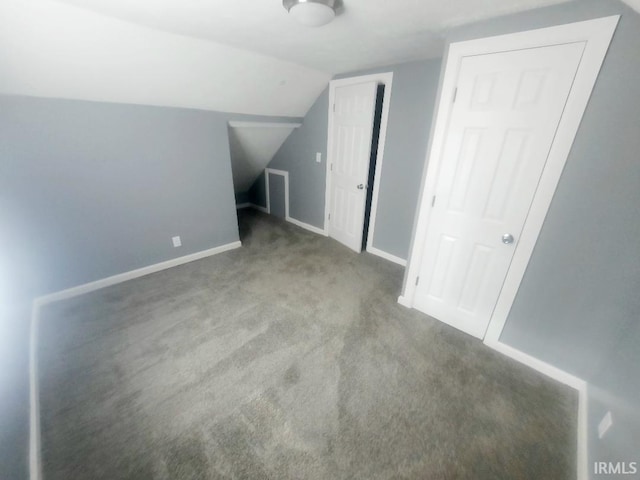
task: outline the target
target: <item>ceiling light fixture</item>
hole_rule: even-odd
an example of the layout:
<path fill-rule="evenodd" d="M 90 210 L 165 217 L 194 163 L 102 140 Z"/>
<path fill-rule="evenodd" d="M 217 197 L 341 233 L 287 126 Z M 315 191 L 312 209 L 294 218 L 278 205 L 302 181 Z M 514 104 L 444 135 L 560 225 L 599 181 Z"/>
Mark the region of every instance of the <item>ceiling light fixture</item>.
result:
<path fill-rule="evenodd" d="M 307 26 L 318 27 L 330 23 L 334 18 L 336 14 L 335 7 L 336 0 L 283 0 L 283 5 L 291 15 L 300 23 Z"/>

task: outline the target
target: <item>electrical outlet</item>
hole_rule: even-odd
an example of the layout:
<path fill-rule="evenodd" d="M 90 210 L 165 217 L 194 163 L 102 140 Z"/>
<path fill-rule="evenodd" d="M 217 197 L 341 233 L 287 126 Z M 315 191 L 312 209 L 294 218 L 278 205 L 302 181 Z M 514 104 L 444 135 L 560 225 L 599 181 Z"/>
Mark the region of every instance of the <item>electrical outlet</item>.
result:
<path fill-rule="evenodd" d="M 612 418 L 612 414 L 609 410 L 604 416 L 600 422 L 598 428 L 598 434 L 600 439 L 602 439 L 606 433 L 610 428 L 613 424 Z"/>
<path fill-rule="evenodd" d="M 317 163 L 321 163 L 322 161 L 322 154 L 321 152 L 317 152 L 316 155 L 316 161 Z"/>
<path fill-rule="evenodd" d="M 172 239 L 173 247 L 177 248 L 178 247 L 182 246 L 181 240 L 180 236 L 173 236 Z"/>

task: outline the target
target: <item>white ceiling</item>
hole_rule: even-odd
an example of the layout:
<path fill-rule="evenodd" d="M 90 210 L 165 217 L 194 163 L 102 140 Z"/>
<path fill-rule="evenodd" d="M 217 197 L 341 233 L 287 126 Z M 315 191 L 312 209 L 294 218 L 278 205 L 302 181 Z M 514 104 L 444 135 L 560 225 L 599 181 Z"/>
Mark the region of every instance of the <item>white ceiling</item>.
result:
<path fill-rule="evenodd" d="M 552 4 L 561 3 L 566 0 L 344 0 L 341 14 L 330 24 L 317 29 L 300 26 L 289 17 L 280 0 L 59 0 L 84 8 L 164 31 L 217 42 L 256 52 L 333 74 L 416 59 L 439 57 L 442 53 L 442 32 L 449 27 L 478 20 Z"/>
<path fill-rule="evenodd" d="M 303 117 L 334 74 L 443 55 L 444 32 L 452 26 L 566 1 L 562 0 L 345 0 L 337 18 L 327 26 L 313 29 L 299 25 L 289 17 L 280 0 L 0 0 L 0 93 L 123 103 L 167 106 L 263 115 Z M 245 191 L 287 137 L 289 130 L 238 129 L 232 132 L 230 139 L 237 191 Z M 623 0 L 637 10 L 640 6 L 640 0 Z"/>
<path fill-rule="evenodd" d="M 275 58 L 222 44 L 145 27 L 63 3 L 50 0 L 0 0 L 0 93 L 121 103 L 167 106 L 263 115 L 304 116 L 330 78 L 329 74 Z M 147 3 L 150 13 L 164 11 Z"/>
<path fill-rule="evenodd" d="M 635 11 L 640 13 L 640 0 L 622 0 L 623 2 L 635 10 Z"/>
<path fill-rule="evenodd" d="M 317 29 L 300 26 L 290 18 L 279 0 L 0 0 L 0 93 L 180 107 L 265 115 L 304 116 L 333 74 L 442 55 L 444 30 L 454 25 L 561 2 L 566 0 L 342 0 L 345 6 L 333 23 Z M 640 0 L 624 0 L 630 7 L 640 10 Z"/>

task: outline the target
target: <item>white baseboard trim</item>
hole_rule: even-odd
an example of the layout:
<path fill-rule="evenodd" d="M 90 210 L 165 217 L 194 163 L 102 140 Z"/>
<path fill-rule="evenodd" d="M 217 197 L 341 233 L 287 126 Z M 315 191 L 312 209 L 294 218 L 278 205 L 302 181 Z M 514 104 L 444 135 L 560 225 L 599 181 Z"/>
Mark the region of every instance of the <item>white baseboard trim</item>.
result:
<path fill-rule="evenodd" d="M 489 341 L 485 339 L 484 343 L 489 347 L 523 364 L 528 366 L 541 373 L 559 382 L 578 390 L 584 386 L 585 381 L 545 362 L 516 349 L 499 341 Z"/>
<path fill-rule="evenodd" d="M 236 204 L 236 209 L 243 209 L 251 207 L 252 205 L 253 204 L 247 202 L 245 203 Z"/>
<path fill-rule="evenodd" d="M 578 480 L 588 480 L 590 476 L 588 462 L 588 396 L 587 392 L 588 386 L 587 382 L 577 377 L 547 363 L 514 348 L 499 341 L 489 340 L 485 338 L 485 345 L 561 383 L 577 390 L 579 396 L 578 413 L 577 438 L 577 476 Z"/>
<path fill-rule="evenodd" d="M 123 282 L 194 261 L 241 247 L 241 241 L 234 242 L 191 254 L 169 260 L 127 272 L 88 283 L 50 294 L 39 297 L 36 300 L 40 305 L 70 298 Z"/>
<path fill-rule="evenodd" d="M 241 247 L 241 241 L 234 242 L 141 268 L 42 296 L 35 298 L 32 303 L 29 348 L 29 384 L 30 392 L 29 396 L 30 410 L 29 419 L 30 423 L 29 430 L 29 472 L 30 480 L 42 480 L 40 414 L 37 347 L 40 311 L 43 306 L 54 302 L 67 299 L 140 277 L 144 276 L 211 256 Z"/>
<path fill-rule="evenodd" d="M 410 302 L 406 296 L 400 295 L 397 300 L 398 303 L 403 306 L 407 308 L 412 308 L 412 306 Z"/>
<path fill-rule="evenodd" d="M 251 203 L 250 202 L 249 207 L 268 214 L 269 212 L 267 208 L 262 206 Z"/>
<path fill-rule="evenodd" d="M 37 348 L 38 330 L 40 308 L 40 304 L 36 298 L 33 302 L 30 323 L 29 358 L 29 404 L 30 408 L 29 421 L 29 474 L 30 480 L 41 480 L 42 476 L 41 459 L 41 442 L 40 415 Z"/>
<path fill-rule="evenodd" d="M 292 217 L 287 217 L 286 220 L 287 221 L 302 228 L 312 232 L 320 235 L 327 236 L 325 230 L 319 228 L 309 224 L 303 222 Z"/>
<path fill-rule="evenodd" d="M 578 391 L 579 396 L 578 417 L 578 435 L 577 458 L 577 480 L 590 480 L 590 473 L 588 453 L 588 385 L 585 381 L 584 384 Z"/>
<path fill-rule="evenodd" d="M 372 247 L 367 247 L 366 251 L 372 254 L 380 257 L 404 267 L 408 264 L 406 260 L 388 253 L 378 249 L 378 248 L 371 246 Z"/>

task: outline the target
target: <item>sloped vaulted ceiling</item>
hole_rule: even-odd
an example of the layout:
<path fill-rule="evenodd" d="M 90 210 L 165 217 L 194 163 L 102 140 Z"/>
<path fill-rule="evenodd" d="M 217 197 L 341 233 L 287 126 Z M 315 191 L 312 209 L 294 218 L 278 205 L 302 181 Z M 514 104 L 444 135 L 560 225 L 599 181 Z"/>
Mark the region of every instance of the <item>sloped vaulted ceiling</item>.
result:
<path fill-rule="evenodd" d="M 342 0 L 343 7 L 335 21 L 321 28 L 311 29 L 297 24 L 289 17 L 280 0 L 1 0 L 0 5 L 0 93 L 185 107 L 253 114 L 303 116 L 333 74 L 442 55 L 443 31 L 451 26 L 564 1 L 560 0 Z"/>
<path fill-rule="evenodd" d="M 280 147 L 296 127 L 285 124 L 280 127 L 263 127 L 247 126 L 237 127 L 231 126 L 229 130 L 230 150 L 233 161 L 233 170 L 234 188 L 237 194 L 247 192 L 275 155 Z"/>
<path fill-rule="evenodd" d="M 59 2 L 48 0 L 1 0 L 0 5 L 0 93 L 126 103 L 169 106 L 265 115 L 303 116 L 329 80 L 330 75 L 307 67 L 219 43 L 153 29 Z"/>
<path fill-rule="evenodd" d="M 289 17 L 280 0 L 1 0 L 0 5 L 0 94 L 10 94 L 191 108 L 257 115 L 303 117 L 334 74 L 441 55 L 444 31 L 451 26 L 564 1 L 560 0 L 342 0 L 342 7 L 336 20 L 323 28 L 311 29 L 297 24 Z M 267 160 L 263 152 L 275 150 L 275 136 L 282 137 L 282 130 L 256 131 L 250 140 L 248 131 L 237 132 L 233 148 L 243 152 L 262 151 L 261 158 L 244 159 L 245 165 L 234 165 L 234 172 L 255 170 Z M 625 0 L 637 7 L 640 0 Z M 243 185 L 251 180 L 243 177 L 239 183 Z M 246 145 L 239 145 L 244 137 Z M 265 148 L 258 148 L 261 140 Z"/>
<path fill-rule="evenodd" d="M 442 56 L 442 32 L 451 26 L 561 2 L 566 0 L 341 0 L 339 14 L 335 21 L 321 28 L 309 28 L 296 24 L 282 7 L 282 0 L 59 0 L 64 2 L 161 30 L 219 42 L 289 61 L 334 74 L 410 60 Z"/>
<path fill-rule="evenodd" d="M 621 0 L 625 3 L 632 8 L 637 12 L 640 13 L 640 0 Z"/>
<path fill-rule="evenodd" d="M 160 30 L 61 2 L 46 0 L 1 0 L 0 5 L 0 93 L 97 101 L 192 108 L 225 112 L 272 116 L 303 116 L 330 79 L 330 74 L 284 60 L 203 39 Z M 291 129 L 245 129 L 242 134 L 233 136 L 231 144 L 231 155 L 235 191 L 245 192 L 268 162 L 286 138 Z M 146 4 L 150 12 L 158 12 L 157 5 Z"/>

